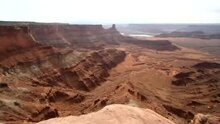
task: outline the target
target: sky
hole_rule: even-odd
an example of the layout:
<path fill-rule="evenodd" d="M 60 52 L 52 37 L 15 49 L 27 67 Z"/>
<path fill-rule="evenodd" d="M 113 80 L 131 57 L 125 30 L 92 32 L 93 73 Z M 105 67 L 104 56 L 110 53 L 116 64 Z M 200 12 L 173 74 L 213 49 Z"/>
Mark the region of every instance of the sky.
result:
<path fill-rule="evenodd" d="M 220 23 L 220 0 L 0 0 L 0 20 L 11 21 L 25 21 L 48 22 L 54 22 L 77 23 L 141 23 Z"/>

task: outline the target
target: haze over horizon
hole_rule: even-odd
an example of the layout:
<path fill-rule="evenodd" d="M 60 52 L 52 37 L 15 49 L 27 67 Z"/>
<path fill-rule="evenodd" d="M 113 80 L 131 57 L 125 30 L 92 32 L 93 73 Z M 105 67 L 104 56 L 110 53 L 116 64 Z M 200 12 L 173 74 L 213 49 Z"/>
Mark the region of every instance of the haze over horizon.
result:
<path fill-rule="evenodd" d="M 75 23 L 220 23 L 220 0 L 128 0 L 113 0 L 109 1 L 105 0 L 93 0 L 91 1 L 85 0 L 25 0 L 0 0 L 0 20 L 5 21 L 24 21 L 47 22 L 52 22 Z"/>

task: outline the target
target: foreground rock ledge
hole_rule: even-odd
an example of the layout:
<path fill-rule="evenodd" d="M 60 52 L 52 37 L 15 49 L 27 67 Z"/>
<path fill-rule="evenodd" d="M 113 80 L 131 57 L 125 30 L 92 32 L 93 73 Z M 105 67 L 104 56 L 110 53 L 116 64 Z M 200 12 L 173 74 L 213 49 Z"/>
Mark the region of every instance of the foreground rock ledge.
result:
<path fill-rule="evenodd" d="M 173 124 L 175 123 L 165 118 L 153 111 L 148 109 L 144 109 L 136 107 L 131 107 L 133 106 L 114 104 L 116 105 L 111 105 L 107 106 L 101 110 L 97 112 L 90 113 L 85 115 L 77 116 L 69 116 L 67 117 L 50 119 L 45 121 L 40 122 L 37 124 Z"/>

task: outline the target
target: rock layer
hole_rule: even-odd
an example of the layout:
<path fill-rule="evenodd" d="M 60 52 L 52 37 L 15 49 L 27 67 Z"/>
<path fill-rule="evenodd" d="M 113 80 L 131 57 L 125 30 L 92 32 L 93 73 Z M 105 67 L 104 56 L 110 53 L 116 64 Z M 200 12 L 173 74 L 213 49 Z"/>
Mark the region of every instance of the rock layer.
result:
<path fill-rule="evenodd" d="M 4 37 L 3 41 L 6 41 L 8 39 L 14 44 L 18 44 L 19 47 L 25 45 L 30 45 L 30 39 L 33 42 L 42 44 L 46 45 L 50 45 L 56 47 L 71 47 L 75 49 L 81 48 L 98 49 L 105 47 L 103 46 L 116 45 L 120 43 L 126 43 L 138 45 L 138 46 L 147 48 L 151 49 L 172 51 L 173 50 L 177 50 L 178 48 L 170 42 L 169 41 L 161 40 L 150 41 L 148 40 L 138 40 L 130 37 L 126 37 L 120 34 L 115 27 L 115 25 L 108 29 L 104 29 L 101 25 L 80 25 L 58 24 L 42 24 L 38 23 L 34 24 L 30 23 L 31 24 L 12 26 L 0 26 L 0 30 L 5 30 L 1 32 Z M 19 34 L 11 33 L 10 35 L 10 32 L 15 32 Z M 23 37 L 27 38 L 25 39 L 27 40 L 22 40 Z M 2 48 L 8 47 L 6 46 L 2 46 Z M 9 35 L 4 35 L 8 32 Z M 20 41 L 16 43 L 14 41 Z M 10 40 L 10 38 L 15 38 L 13 39 Z M 19 33 L 18 32 L 22 32 L 24 33 Z"/>
<path fill-rule="evenodd" d="M 112 49 L 106 49 L 108 50 L 103 50 L 95 52 L 88 56 L 83 59 L 76 64 L 68 67 L 66 68 L 62 68 L 58 70 L 47 73 L 44 75 L 37 77 L 39 80 L 43 80 L 44 81 L 49 85 L 54 85 L 56 84 L 51 84 L 51 82 L 56 82 L 57 84 L 55 85 L 65 85 L 70 88 L 74 88 L 78 90 L 88 91 L 101 84 L 98 83 L 104 81 L 108 74 L 109 76 L 108 71 L 119 63 L 122 62 L 125 57 L 125 52 Z"/>
<path fill-rule="evenodd" d="M 0 41 L 1 43 L 0 48 L 0 52 L 2 53 L 6 53 L 15 51 L 19 49 L 27 48 L 36 45 L 36 43 L 32 38 L 30 33 L 29 32 L 29 28 L 25 26 L 0 26 Z"/>
<path fill-rule="evenodd" d="M 66 111 L 70 107 L 75 107 L 83 101 L 87 99 L 85 93 L 92 90 L 101 84 L 106 78 L 109 74 L 109 70 L 115 66 L 122 61 L 126 55 L 124 51 L 120 51 L 115 49 L 107 49 L 91 53 L 81 58 L 74 58 L 74 60 L 70 59 L 70 57 L 76 57 L 74 52 L 66 53 L 61 54 L 60 52 L 52 52 L 53 54 L 46 55 L 41 59 L 35 60 L 28 62 L 19 62 L 7 68 L 2 70 L 0 80 L 1 78 L 1 84 L 0 93 L 1 91 L 0 100 L 1 105 L 0 110 L 2 114 L 0 114 L 0 120 L 8 122 L 19 123 L 23 121 L 27 121 L 38 122 L 38 121 L 54 117 L 66 115 L 65 112 L 63 115 L 62 111 Z M 68 58 L 69 59 L 64 62 L 61 61 Z M 67 115 L 72 112 L 67 111 Z M 83 105 L 81 109 L 87 106 Z M 78 110 L 74 112 L 80 112 Z M 62 65 L 63 62 L 65 66 Z M 60 56 L 56 56 L 60 54 Z"/>
<path fill-rule="evenodd" d="M 100 25 L 68 25 L 64 24 L 64 25 L 29 25 L 31 32 L 37 41 L 44 44 L 51 45 L 59 47 L 67 46 L 84 47 L 93 48 L 97 47 L 101 47 L 104 43 L 116 44 L 117 31 L 115 30 L 109 29 L 105 29 Z"/>

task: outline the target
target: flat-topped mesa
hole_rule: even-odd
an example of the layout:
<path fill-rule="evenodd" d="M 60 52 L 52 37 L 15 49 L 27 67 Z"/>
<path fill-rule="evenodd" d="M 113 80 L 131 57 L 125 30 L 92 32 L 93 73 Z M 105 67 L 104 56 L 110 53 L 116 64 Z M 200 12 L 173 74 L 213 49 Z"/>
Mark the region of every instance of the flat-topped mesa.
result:
<path fill-rule="evenodd" d="M 129 37 L 125 37 L 127 38 L 123 38 L 125 39 L 121 41 L 123 42 L 136 45 L 140 47 L 151 49 L 161 51 L 170 51 L 179 50 L 179 48 L 171 43 L 170 41 L 166 40 L 141 40 Z"/>
<path fill-rule="evenodd" d="M 37 41 L 40 43 L 51 45 L 53 41 L 54 42 L 55 42 L 59 44 L 59 43 L 63 43 L 63 42 L 60 37 L 56 35 L 56 33 L 58 29 L 56 25 L 30 25 L 29 27 L 31 31 L 31 33 L 36 40 Z"/>
<path fill-rule="evenodd" d="M 207 39 L 220 39 L 220 35 L 219 33 L 213 34 L 206 34 L 205 32 L 201 31 L 195 31 L 187 32 L 175 31 L 173 32 L 168 33 L 164 33 L 154 36 L 157 37 L 183 37 L 192 38 Z"/>
<path fill-rule="evenodd" d="M 25 26 L 0 26 L 0 40 L 1 44 L 0 47 L 0 52 L 3 53 L 13 52 L 16 49 L 22 48 L 26 48 L 34 46 L 37 44 L 33 39 L 30 34 L 29 32 L 29 28 Z"/>
<path fill-rule="evenodd" d="M 118 34 L 120 33 L 116 30 L 111 30 L 105 29 L 101 26 L 103 25 L 79 25 L 59 24 L 61 25 L 55 24 L 51 24 L 53 25 L 29 25 L 30 28 L 33 35 L 37 41 L 44 44 L 51 45 L 59 47 L 68 46 L 76 46 L 85 47 L 94 46 L 94 47 L 98 44 L 112 43 L 115 44 L 115 40 L 117 40 L 112 38 L 114 34 Z"/>
<path fill-rule="evenodd" d="M 42 24 L 38 23 L 34 24 L 31 24 L 15 26 L 1 26 L 0 32 L 0 41 L 3 42 L 0 47 L 0 51 L 14 51 L 19 48 L 24 48 L 32 46 L 36 44 L 48 45 L 56 47 L 71 47 L 75 49 L 82 48 L 97 49 L 101 49 L 109 45 L 116 45 L 120 43 L 125 42 L 131 44 L 135 44 L 141 47 L 145 47 L 150 49 L 163 50 L 174 50 L 179 49 L 168 41 L 156 41 L 140 40 L 129 37 L 124 37 L 126 36 L 121 35 L 119 31 L 118 32 L 114 23 L 111 28 L 105 29 L 100 25 L 81 25 L 59 24 Z"/>
<path fill-rule="evenodd" d="M 28 33 L 29 33 L 29 28 L 25 26 L 0 26 L 0 36 L 4 36 L 4 35 L 8 36 L 6 35 L 11 35 L 19 32 Z"/>
<path fill-rule="evenodd" d="M 119 31 L 118 32 L 114 23 L 109 29 L 105 29 L 100 25 L 81 25 L 59 24 L 46 24 L 44 25 L 29 25 L 32 33 L 36 40 L 43 44 L 52 45 L 52 46 L 61 47 L 65 47 L 67 46 L 77 48 L 83 48 L 98 49 L 108 45 L 116 45 L 120 43 L 125 42 L 123 43 L 135 44 L 141 47 L 150 48 L 148 49 L 165 50 L 171 51 L 173 50 L 177 50 L 178 48 L 169 41 L 165 40 L 157 40 L 153 41 L 147 40 L 140 40 L 130 37 L 126 37 L 122 35 L 121 35 Z"/>
<path fill-rule="evenodd" d="M 66 25 L 68 24 L 62 25 L 57 25 L 53 24 L 55 25 L 31 25 L 29 26 L 33 35 L 36 39 L 36 40 L 40 42 L 40 43 L 47 44 L 55 46 L 64 46 L 69 45 L 74 43 L 72 42 L 76 42 L 81 38 L 88 38 L 88 37 L 96 34 L 103 30 L 103 29 L 101 25 Z M 83 42 L 83 39 L 80 41 Z"/>

